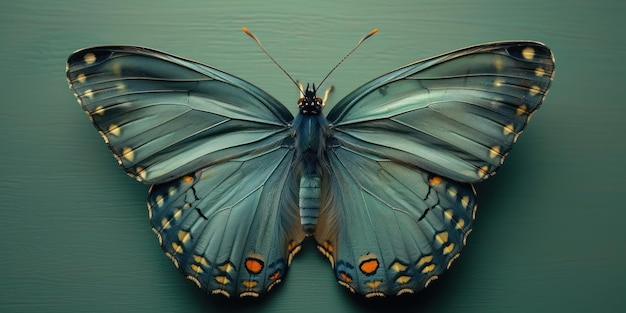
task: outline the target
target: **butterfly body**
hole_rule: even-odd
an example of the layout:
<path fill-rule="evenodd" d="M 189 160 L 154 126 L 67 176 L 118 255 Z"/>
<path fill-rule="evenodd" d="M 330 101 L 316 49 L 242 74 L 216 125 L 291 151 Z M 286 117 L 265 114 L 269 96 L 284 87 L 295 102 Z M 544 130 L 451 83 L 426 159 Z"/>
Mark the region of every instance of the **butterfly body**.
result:
<path fill-rule="evenodd" d="M 409 64 L 364 84 L 338 102 L 326 115 L 322 112 L 324 105 L 313 86 L 303 89 L 296 118 L 274 98 L 248 82 L 210 66 L 153 49 L 133 46 L 103 46 L 79 50 L 68 58 L 67 79 L 74 94 L 124 170 L 138 180 L 152 185 L 147 199 L 151 224 L 165 253 L 183 273 L 207 293 L 241 297 L 264 295 L 284 279 L 289 265 L 308 235 L 318 242 L 318 250 L 329 259 L 339 285 L 367 297 L 407 294 L 419 291 L 442 274 L 459 255 L 472 228 L 477 205 L 472 184 L 493 175 L 546 96 L 554 75 L 554 59 L 550 50 L 541 43 L 529 41 L 505 41 L 469 47 Z"/>

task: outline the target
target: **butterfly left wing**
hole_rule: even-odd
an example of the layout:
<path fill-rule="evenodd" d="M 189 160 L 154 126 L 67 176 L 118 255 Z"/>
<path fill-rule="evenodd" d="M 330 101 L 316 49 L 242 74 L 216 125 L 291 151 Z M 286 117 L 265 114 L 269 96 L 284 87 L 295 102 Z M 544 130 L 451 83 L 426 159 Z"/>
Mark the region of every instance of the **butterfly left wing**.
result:
<path fill-rule="evenodd" d="M 148 48 L 131 46 L 103 46 L 80 50 L 68 57 L 67 76 L 70 87 L 84 110 L 126 172 L 141 181 L 153 184 L 148 200 L 151 222 L 165 252 L 187 277 L 207 292 L 233 296 L 260 296 L 283 279 L 293 255 L 304 237 L 297 212 L 297 180 L 292 169 L 295 155 L 290 122 L 294 117 L 278 101 L 258 88 L 236 77 L 204 64 Z"/>
<path fill-rule="evenodd" d="M 152 186 L 148 200 L 151 222 L 165 253 L 187 277 L 208 293 L 229 296 L 261 296 L 270 290 L 284 278 L 293 255 L 299 251 L 301 242 L 304 238 L 298 213 L 297 200 L 298 181 L 293 168 L 294 150 L 285 146 L 249 156 L 241 157 L 200 170 L 170 182 Z"/>

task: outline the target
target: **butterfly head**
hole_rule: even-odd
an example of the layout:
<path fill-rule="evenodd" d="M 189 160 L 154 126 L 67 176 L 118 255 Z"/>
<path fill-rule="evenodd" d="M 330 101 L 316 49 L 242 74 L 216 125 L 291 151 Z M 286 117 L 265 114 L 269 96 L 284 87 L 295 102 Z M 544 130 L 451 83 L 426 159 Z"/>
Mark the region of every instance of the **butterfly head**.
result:
<path fill-rule="evenodd" d="M 300 114 L 307 115 L 318 115 L 321 113 L 323 106 L 323 100 L 316 96 L 316 89 L 314 84 L 312 85 L 307 84 L 307 86 L 304 92 L 304 96 L 298 100 L 298 106 Z"/>

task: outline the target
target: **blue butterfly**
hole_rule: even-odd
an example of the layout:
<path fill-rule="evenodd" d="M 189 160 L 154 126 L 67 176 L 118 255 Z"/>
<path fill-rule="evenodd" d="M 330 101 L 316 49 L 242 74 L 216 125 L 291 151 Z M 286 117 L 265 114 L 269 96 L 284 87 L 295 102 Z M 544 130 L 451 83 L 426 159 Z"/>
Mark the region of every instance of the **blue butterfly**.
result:
<path fill-rule="evenodd" d="M 208 293 L 242 297 L 264 295 L 284 279 L 291 261 L 308 235 L 315 238 L 319 251 L 328 258 L 340 285 L 367 297 L 415 293 L 439 277 L 457 258 L 471 230 L 477 206 L 473 184 L 494 175 L 533 114 L 544 100 L 554 76 L 554 55 L 543 43 L 529 41 L 504 41 L 471 46 L 403 66 L 366 83 L 342 99 L 324 116 L 324 100 L 317 96 L 318 88 L 311 84 L 302 89 L 296 118 L 276 99 L 250 83 L 208 65 L 149 48 L 133 46 L 104 46 L 82 49 L 72 54 L 67 61 L 67 78 L 72 91 L 124 170 L 137 180 L 151 185 L 147 202 L 151 224 L 164 251 L 185 276 Z"/>

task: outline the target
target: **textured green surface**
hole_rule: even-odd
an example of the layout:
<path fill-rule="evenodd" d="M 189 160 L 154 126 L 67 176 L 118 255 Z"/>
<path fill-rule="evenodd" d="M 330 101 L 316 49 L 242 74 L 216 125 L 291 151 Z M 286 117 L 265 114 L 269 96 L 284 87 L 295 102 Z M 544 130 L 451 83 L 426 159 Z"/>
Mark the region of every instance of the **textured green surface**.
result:
<path fill-rule="evenodd" d="M 626 156 L 623 96 L 626 38 L 618 32 L 623 28 L 624 2 L 515 1 L 285 1 L 173 2 L 165 4 L 151 1 L 26 1 L 0 4 L 0 74 L 2 105 L 0 116 L 0 306 L 1 312 L 254 312 L 375 312 L 396 310 L 422 312 L 619 312 L 626 282 L 626 248 L 621 239 L 626 214 L 622 198 L 626 190 L 626 171 L 621 162 Z M 208 63 L 252 82 L 295 109 L 296 89 L 239 29 L 247 25 L 292 75 L 305 82 L 318 82 L 361 36 L 377 26 L 381 31 L 361 47 L 328 81 L 337 87 L 329 105 L 371 78 L 412 61 L 473 44 L 504 39 L 533 39 L 549 44 L 556 56 L 557 74 L 549 96 L 496 176 L 477 186 L 479 208 L 474 230 L 460 259 L 447 274 L 415 298 L 369 304 L 354 299 L 335 283 L 328 262 L 309 244 L 295 259 L 285 283 L 261 304 L 209 300 L 178 273 L 161 251 L 148 223 L 145 201 L 147 187 L 133 181 L 121 171 L 69 91 L 64 78 L 65 59 L 72 51 L 86 46 L 123 43 L 149 46 Z"/>

